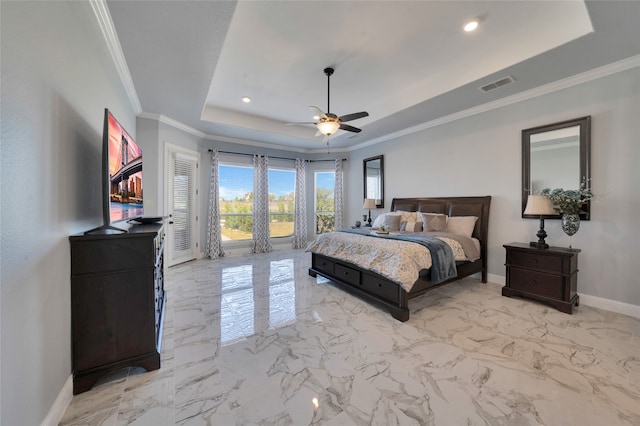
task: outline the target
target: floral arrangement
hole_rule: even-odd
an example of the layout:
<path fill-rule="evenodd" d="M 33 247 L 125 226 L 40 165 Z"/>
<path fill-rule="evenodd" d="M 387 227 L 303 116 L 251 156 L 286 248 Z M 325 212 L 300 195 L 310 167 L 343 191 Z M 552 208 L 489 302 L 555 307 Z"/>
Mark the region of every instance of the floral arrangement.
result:
<path fill-rule="evenodd" d="M 591 190 L 586 188 L 586 182 L 584 179 L 578 190 L 566 190 L 562 188 L 557 188 L 552 190 L 548 188 L 543 189 L 540 194 L 548 198 L 554 205 L 554 209 L 560 214 L 578 214 L 582 213 L 582 205 L 595 197 Z"/>

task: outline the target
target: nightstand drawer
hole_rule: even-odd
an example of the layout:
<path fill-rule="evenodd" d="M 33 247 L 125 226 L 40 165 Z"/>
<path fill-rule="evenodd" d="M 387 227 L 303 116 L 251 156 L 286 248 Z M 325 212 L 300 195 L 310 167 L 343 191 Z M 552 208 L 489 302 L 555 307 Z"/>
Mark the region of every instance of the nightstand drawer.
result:
<path fill-rule="evenodd" d="M 360 272 L 354 269 L 349 268 L 339 264 L 335 264 L 335 273 L 336 277 L 349 284 L 358 285 L 360 282 Z"/>
<path fill-rule="evenodd" d="M 511 268 L 509 281 L 511 289 L 536 295 L 556 299 L 562 299 L 563 293 L 563 277 L 561 276 L 542 273 L 529 270 L 525 270 L 517 268 Z"/>
<path fill-rule="evenodd" d="M 549 256 L 549 255 L 527 252 L 517 251 L 515 250 L 510 253 L 510 266 L 515 267 L 520 267 L 557 274 L 561 273 L 563 258 L 558 256 Z"/>

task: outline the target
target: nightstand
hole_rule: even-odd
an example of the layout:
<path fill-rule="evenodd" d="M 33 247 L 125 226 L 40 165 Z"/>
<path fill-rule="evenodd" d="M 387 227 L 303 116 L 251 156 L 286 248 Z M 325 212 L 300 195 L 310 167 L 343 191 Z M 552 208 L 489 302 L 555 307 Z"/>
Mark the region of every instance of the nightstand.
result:
<path fill-rule="evenodd" d="M 548 304 L 563 312 L 571 314 L 573 306 L 579 306 L 579 297 L 577 290 L 578 257 L 579 249 L 569 249 L 558 247 L 550 247 L 545 249 L 533 247 L 525 243 L 511 243 L 504 245 L 506 252 L 506 284 L 502 291 L 502 295 L 507 297 L 516 296 L 528 297 Z"/>

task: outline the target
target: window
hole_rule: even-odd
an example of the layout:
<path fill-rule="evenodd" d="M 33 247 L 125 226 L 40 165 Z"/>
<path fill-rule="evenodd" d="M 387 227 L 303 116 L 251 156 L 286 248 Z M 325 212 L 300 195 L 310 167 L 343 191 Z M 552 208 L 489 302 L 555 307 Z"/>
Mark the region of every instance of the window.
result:
<path fill-rule="evenodd" d="M 219 192 L 220 202 L 222 241 L 227 241 L 231 240 L 235 241 L 252 239 L 253 204 L 253 166 L 220 164 L 219 168 L 220 182 Z M 270 223 L 270 238 L 293 236 L 294 219 L 295 171 L 290 169 L 269 168 L 269 201 Z"/>
<path fill-rule="evenodd" d="M 285 237 L 292 236 L 294 231 L 295 170 L 273 169 L 269 168 L 269 201 L 270 223 L 270 237 Z"/>
<path fill-rule="evenodd" d="M 220 164 L 219 169 L 219 189 L 221 220 L 222 241 L 237 240 L 247 240 L 252 239 L 253 192 L 253 167 L 249 166 L 244 166 L 226 165 Z"/>
<path fill-rule="evenodd" d="M 330 232 L 334 230 L 335 220 L 334 194 L 335 180 L 335 171 L 317 171 L 315 174 L 315 208 L 316 230 L 317 234 L 326 232 Z"/>

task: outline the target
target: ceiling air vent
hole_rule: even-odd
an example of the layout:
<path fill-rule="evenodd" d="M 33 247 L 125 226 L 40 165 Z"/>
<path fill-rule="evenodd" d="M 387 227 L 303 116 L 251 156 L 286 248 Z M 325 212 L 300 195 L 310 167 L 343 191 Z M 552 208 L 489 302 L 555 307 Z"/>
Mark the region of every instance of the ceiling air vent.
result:
<path fill-rule="evenodd" d="M 515 80 L 512 76 L 509 76 L 505 77 L 485 85 L 480 87 L 479 89 L 484 92 L 487 92 L 502 86 L 504 86 L 512 83 L 516 81 Z"/>

